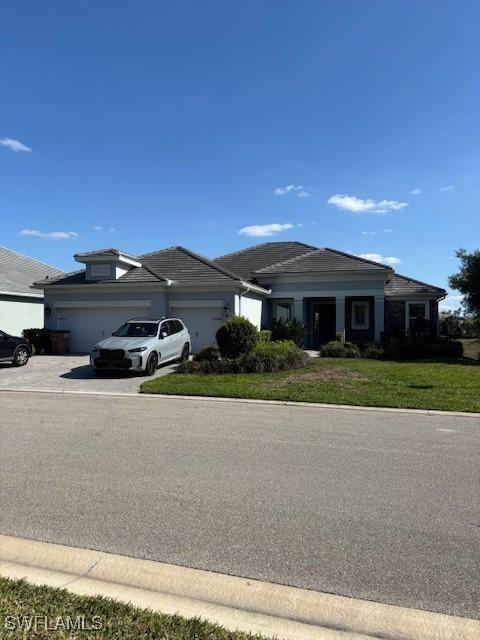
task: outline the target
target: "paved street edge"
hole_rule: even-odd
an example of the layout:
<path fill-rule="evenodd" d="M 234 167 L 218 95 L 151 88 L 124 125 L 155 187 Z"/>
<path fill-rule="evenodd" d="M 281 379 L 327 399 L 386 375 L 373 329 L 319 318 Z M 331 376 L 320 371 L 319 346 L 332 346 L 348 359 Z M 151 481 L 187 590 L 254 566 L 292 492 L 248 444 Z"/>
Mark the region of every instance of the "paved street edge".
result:
<path fill-rule="evenodd" d="M 202 396 L 167 394 L 129 393 L 100 391 L 82 391 L 55 389 L 23 388 L 1 388 L 0 393 L 35 393 L 69 395 L 102 396 L 161 399 L 172 399 L 190 401 L 198 401 L 270 405 L 315 408 L 325 409 L 407 414 L 428 415 L 434 415 L 452 417 L 477 418 L 480 422 L 480 412 L 443 411 L 430 409 L 414 409 L 390 407 L 376 407 L 357 405 L 349 405 L 291 401 L 220 397 L 212 396 Z"/>
<path fill-rule="evenodd" d="M 146 560 L 8 536 L 0 535 L 0 575 L 16 579 L 23 578 L 33 583 L 65 588 L 80 595 L 101 595 L 170 614 L 177 613 L 186 617 L 198 616 L 232 630 L 257 633 L 289 640 L 359 640 L 375 637 L 396 640 L 476 640 L 480 635 L 480 621 L 339 596 Z"/>

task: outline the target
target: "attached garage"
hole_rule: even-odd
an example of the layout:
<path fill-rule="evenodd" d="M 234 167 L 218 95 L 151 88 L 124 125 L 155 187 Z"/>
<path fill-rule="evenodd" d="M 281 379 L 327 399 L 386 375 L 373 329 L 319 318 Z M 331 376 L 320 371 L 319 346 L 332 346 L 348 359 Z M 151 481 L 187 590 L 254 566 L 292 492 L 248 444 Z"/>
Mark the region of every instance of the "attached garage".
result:
<path fill-rule="evenodd" d="M 192 342 L 191 347 L 192 352 L 195 353 L 205 347 L 216 343 L 216 333 L 218 329 L 224 321 L 224 300 L 207 300 L 203 301 L 170 301 L 170 315 L 181 319 L 189 330 Z"/>
<path fill-rule="evenodd" d="M 128 306 L 128 302 L 121 303 L 125 306 L 107 306 L 105 302 L 98 306 L 98 302 L 81 302 L 82 306 L 78 306 L 79 302 L 64 303 L 56 309 L 57 325 L 58 330 L 70 332 L 69 350 L 73 353 L 82 353 L 89 352 L 96 342 L 110 336 L 114 332 L 127 320 L 137 317 L 150 317 L 150 304 L 145 301 L 138 305 Z"/>

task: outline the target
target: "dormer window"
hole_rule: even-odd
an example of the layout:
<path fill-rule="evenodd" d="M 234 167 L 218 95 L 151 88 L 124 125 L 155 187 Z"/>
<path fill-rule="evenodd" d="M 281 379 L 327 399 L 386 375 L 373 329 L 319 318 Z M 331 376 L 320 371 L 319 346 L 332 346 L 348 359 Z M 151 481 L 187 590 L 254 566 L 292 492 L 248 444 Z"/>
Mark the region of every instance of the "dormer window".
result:
<path fill-rule="evenodd" d="M 101 277 L 104 276 L 109 276 L 110 274 L 110 265 L 108 264 L 103 264 L 99 263 L 101 264 L 92 264 L 90 268 L 92 277 L 97 276 Z"/>

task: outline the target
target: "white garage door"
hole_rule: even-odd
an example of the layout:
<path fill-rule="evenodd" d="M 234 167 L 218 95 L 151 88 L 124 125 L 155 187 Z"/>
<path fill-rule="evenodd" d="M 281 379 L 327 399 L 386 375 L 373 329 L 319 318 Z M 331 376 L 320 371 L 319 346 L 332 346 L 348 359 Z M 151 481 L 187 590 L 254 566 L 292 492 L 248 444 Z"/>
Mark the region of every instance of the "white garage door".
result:
<path fill-rule="evenodd" d="M 61 308 L 57 309 L 58 329 L 70 332 L 69 349 L 71 353 L 79 353 L 88 352 L 98 341 L 110 336 L 115 331 L 127 320 L 137 317 L 147 317 L 151 314 L 149 307 L 122 308 L 108 308 L 104 307 L 94 308 L 84 307 L 86 308 Z"/>
<path fill-rule="evenodd" d="M 223 310 L 221 306 L 215 307 L 180 307 L 170 306 L 170 314 L 174 317 L 180 318 L 184 322 L 190 333 L 192 342 L 191 349 L 193 353 L 197 353 L 201 349 L 207 346 L 216 344 L 216 340 L 215 336 L 217 330 L 223 322 L 222 314 Z"/>

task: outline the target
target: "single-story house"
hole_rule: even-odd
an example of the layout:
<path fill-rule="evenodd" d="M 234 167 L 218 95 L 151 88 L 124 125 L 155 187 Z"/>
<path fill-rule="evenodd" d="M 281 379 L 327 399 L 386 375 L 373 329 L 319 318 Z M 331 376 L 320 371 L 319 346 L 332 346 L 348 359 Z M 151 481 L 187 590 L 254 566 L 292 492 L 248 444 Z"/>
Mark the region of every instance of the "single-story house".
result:
<path fill-rule="evenodd" d="M 79 271 L 36 283 L 36 287 L 44 290 L 46 325 L 50 329 L 70 331 L 70 351 L 81 352 L 89 350 L 96 341 L 111 334 L 123 321 L 133 317 L 153 317 L 172 316 L 182 318 L 191 332 L 193 352 L 215 342 L 215 333 L 224 320 L 234 314 L 246 317 L 260 328 L 274 318 L 297 318 L 306 328 L 305 347 L 316 347 L 335 337 L 336 332 L 343 332 L 347 340 L 378 342 L 384 330 L 406 332 L 414 318 L 424 317 L 436 324 L 438 317 L 438 301 L 447 294 L 443 289 L 395 273 L 390 267 L 333 249 L 316 247 L 299 242 L 270 242 L 261 244 L 211 260 L 182 247 L 173 247 L 140 256 L 133 256 L 117 249 L 106 249 L 74 255 L 76 260 L 85 266 Z"/>
<path fill-rule="evenodd" d="M 0 329 L 9 335 L 20 336 L 24 329 L 33 328 L 44 328 L 44 318 L 43 291 L 32 288 L 33 283 L 40 279 L 61 277 L 63 272 L 39 261 L 4 247 L 0 246 Z"/>

